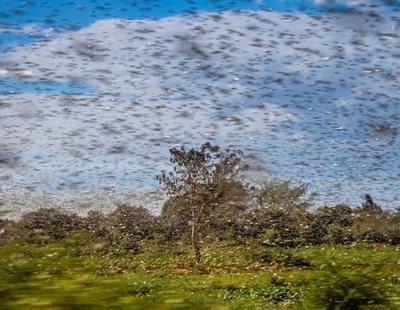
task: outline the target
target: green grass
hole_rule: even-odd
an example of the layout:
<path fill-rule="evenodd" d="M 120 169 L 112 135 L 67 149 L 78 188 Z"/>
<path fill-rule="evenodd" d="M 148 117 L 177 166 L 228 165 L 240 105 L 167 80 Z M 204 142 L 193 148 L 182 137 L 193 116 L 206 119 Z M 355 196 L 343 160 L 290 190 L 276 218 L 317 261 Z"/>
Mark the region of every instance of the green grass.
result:
<path fill-rule="evenodd" d="M 372 244 L 359 244 L 343 246 L 317 246 L 288 249 L 262 246 L 255 242 L 250 242 L 239 245 L 220 243 L 209 245 L 203 249 L 203 259 L 201 264 L 194 264 L 189 251 L 184 245 L 178 244 L 161 246 L 150 242 L 142 245 L 139 253 L 104 249 L 84 233 L 76 233 L 61 241 L 42 238 L 13 239 L 3 243 L 0 247 L 0 299 L 1 309 L 314 309 L 326 308 L 326 298 L 331 298 L 331 293 L 341 300 L 364 300 L 365 295 L 382 297 L 386 303 L 375 305 L 367 302 L 367 309 L 400 309 L 400 252 L 398 247 Z M 337 302 L 332 309 L 349 309 Z M 335 286 L 333 294 L 328 286 Z"/>

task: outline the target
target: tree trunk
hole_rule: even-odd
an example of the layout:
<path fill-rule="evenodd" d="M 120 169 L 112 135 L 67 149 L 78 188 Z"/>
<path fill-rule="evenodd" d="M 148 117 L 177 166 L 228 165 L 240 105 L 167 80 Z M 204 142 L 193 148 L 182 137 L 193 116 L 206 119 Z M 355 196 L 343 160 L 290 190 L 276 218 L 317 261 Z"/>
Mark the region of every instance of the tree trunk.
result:
<path fill-rule="evenodd" d="M 194 221 L 192 221 L 191 224 L 191 241 L 193 253 L 195 260 L 196 263 L 199 263 L 201 259 L 200 247 L 199 244 L 198 227 L 197 223 Z"/>

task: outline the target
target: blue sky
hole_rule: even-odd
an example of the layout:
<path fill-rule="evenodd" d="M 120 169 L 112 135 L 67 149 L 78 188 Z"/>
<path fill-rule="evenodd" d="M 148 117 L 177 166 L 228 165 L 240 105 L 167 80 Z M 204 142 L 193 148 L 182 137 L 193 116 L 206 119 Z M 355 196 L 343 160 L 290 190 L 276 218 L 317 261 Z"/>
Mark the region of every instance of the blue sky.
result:
<path fill-rule="evenodd" d="M 378 6 L 393 11 L 400 9 L 400 1 L 395 1 L 388 5 L 383 1 L 328 1 L 298 0 L 294 1 L 280 0 L 252 0 L 242 1 L 222 0 L 216 1 L 204 0 L 184 1 L 170 0 L 136 1 L 118 0 L 114 1 L 100 0 L 83 1 L 78 0 L 62 1 L 51 1 L 47 0 L 25 1 L 6 0 L 1 3 L 0 22 L 0 52 L 12 51 L 15 47 L 32 43 L 36 41 L 49 40 L 66 31 L 75 30 L 88 26 L 97 20 L 114 18 L 129 19 L 159 19 L 171 16 L 196 14 L 200 12 L 219 12 L 236 9 L 243 10 L 263 10 L 287 13 L 302 13 L 318 15 L 330 10 L 342 11 L 348 9 L 356 9 L 359 7 Z M 90 92 L 90 87 L 65 84 L 52 84 L 45 87 L 25 81 L 21 82 L 17 80 L 2 81 L 0 76 L 0 93 L 5 93 L 18 91 L 27 92 L 42 92 L 46 89 L 51 92 L 70 93 L 80 92 L 86 89 Z"/>
<path fill-rule="evenodd" d="M 345 202 L 357 205 L 367 191 L 387 208 L 400 199 L 396 184 L 400 177 L 399 123 L 400 117 L 400 66 L 398 57 L 400 24 L 399 1 L 389 7 L 382 1 L 315 2 L 273 1 L 112 1 L 71 1 L 3 1 L 0 16 L 0 122 L 2 155 L 15 164 L 0 166 L 0 201 L 10 193 L 41 192 L 58 195 L 93 190 L 120 192 L 156 185 L 155 174 L 168 167 L 168 148 L 177 145 L 197 146 L 207 140 L 225 147 L 241 148 L 250 160 L 250 178 L 254 183 L 266 177 L 302 180 L 315 185 L 322 203 Z"/>
<path fill-rule="evenodd" d="M 248 9 L 252 10 L 269 9 L 287 12 L 299 10 L 315 13 L 320 12 L 321 6 L 315 6 L 312 1 L 268 1 L 268 5 L 263 1 L 207 1 L 203 0 L 191 1 L 178 1 L 174 0 L 158 1 L 133 1 L 121 0 L 113 1 L 95 0 L 82 2 L 78 0 L 64 1 L 50 1 L 46 0 L 24 1 L 6 0 L 1 3 L 2 10 L 0 14 L 0 52 L 6 52 L 12 50 L 17 46 L 25 45 L 41 40 L 48 40 L 66 31 L 79 29 L 88 26 L 97 20 L 113 18 L 132 19 L 158 19 L 170 16 L 196 13 L 204 11 L 209 12 L 216 12 L 235 9 Z M 31 83 L 14 79 L 5 81 L 0 77 L 0 93 L 29 92 L 39 92 L 80 93 L 85 90 L 90 91 L 90 87 L 83 85 L 70 85 L 66 83 Z"/>
<path fill-rule="evenodd" d="M 64 1 L 50 1 L 46 0 L 24 1 L 7 0 L 2 2 L 1 7 L 0 20 L 3 30 L 0 36 L 1 44 L 0 50 L 9 50 L 13 45 L 28 43 L 40 39 L 46 39 L 45 35 L 25 33 L 15 33 L 12 29 L 20 29 L 27 25 L 32 24 L 44 29 L 51 28 L 61 31 L 86 27 L 97 20 L 113 18 L 134 19 L 158 19 L 170 16 L 195 13 L 203 11 L 214 12 L 236 9 L 249 9 L 253 10 L 264 9 L 271 9 L 275 11 L 295 11 L 299 9 L 306 9 L 310 12 L 317 12 L 320 7 L 313 5 L 313 1 L 268 1 L 268 5 L 263 1 L 206 1 L 202 0 L 192 1 L 178 1 L 174 0 L 158 1 L 133 1 L 121 0 L 113 1 L 95 0 L 82 2 L 78 0 Z"/>

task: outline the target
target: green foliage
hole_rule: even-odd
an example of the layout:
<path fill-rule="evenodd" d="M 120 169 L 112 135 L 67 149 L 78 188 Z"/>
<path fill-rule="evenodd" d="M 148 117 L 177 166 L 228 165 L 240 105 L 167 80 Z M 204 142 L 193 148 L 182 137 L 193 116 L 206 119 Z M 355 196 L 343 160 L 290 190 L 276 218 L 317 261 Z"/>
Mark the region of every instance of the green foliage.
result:
<path fill-rule="evenodd" d="M 120 205 L 107 217 L 107 222 L 109 231 L 109 235 L 113 246 L 118 249 L 131 251 L 135 252 L 139 249 L 139 245 L 142 240 L 152 238 L 156 233 L 158 229 L 156 218 L 146 208 L 126 205 Z"/>
<path fill-rule="evenodd" d="M 160 229 L 166 241 L 176 241 L 182 238 L 189 240 L 190 236 L 190 228 L 189 223 L 192 217 L 190 210 L 187 206 L 184 199 L 176 198 L 170 198 L 164 205 L 162 209 L 161 214 L 159 218 Z"/>
<path fill-rule="evenodd" d="M 324 239 L 326 243 L 335 244 L 348 244 L 354 241 L 356 239 L 353 235 L 352 230 L 348 227 L 346 226 L 344 227 L 341 225 L 333 223 L 328 226 L 328 229 Z"/>
<path fill-rule="evenodd" d="M 298 299 L 299 295 L 298 291 L 287 283 L 285 282 L 271 281 L 269 284 L 262 287 L 251 287 L 241 286 L 237 287 L 233 286 L 229 286 L 226 290 L 226 292 L 221 296 L 223 300 L 229 301 L 248 300 L 255 300 L 260 299 L 273 302 L 275 304 L 282 302 L 294 302 Z"/>
<path fill-rule="evenodd" d="M 353 217 L 354 219 L 353 213 L 354 211 L 348 206 L 344 204 L 340 204 L 333 207 L 323 207 L 318 209 L 315 214 L 317 219 L 321 222 L 326 225 L 335 224 L 344 227 L 351 226 L 353 222 Z"/>
<path fill-rule="evenodd" d="M 263 245 L 274 246 L 276 246 L 278 242 L 279 244 L 280 239 L 280 235 L 278 231 L 272 228 L 273 229 L 266 229 L 259 237 L 260 240 Z"/>
<path fill-rule="evenodd" d="M 302 211 L 294 211 L 289 212 L 289 210 L 279 209 L 259 208 L 248 213 L 247 217 L 245 234 L 253 237 L 260 238 L 261 242 L 269 242 L 273 245 L 293 247 L 298 245 L 302 242 L 301 237 L 303 229 L 307 222 L 306 221 L 307 214 Z M 272 230 L 274 234 L 265 240 L 265 234 L 269 234 Z"/>
<path fill-rule="evenodd" d="M 27 213 L 18 221 L 0 220 L 0 303 L 2 309 L 109 309 L 206 309 L 215 308 L 238 309 L 297 309 L 302 305 L 307 309 L 379 309 L 400 308 L 400 265 L 399 261 L 400 227 L 400 211 L 383 211 L 367 194 L 361 207 L 353 209 L 343 204 L 310 211 L 313 195 L 306 184 L 274 180 L 265 182 L 260 188 L 252 188 L 242 183 L 237 174 L 242 158 L 241 152 L 236 150 L 223 150 L 206 142 L 199 149 L 174 148 L 170 151 L 173 170 L 157 177 L 169 196 L 160 215 L 153 215 L 145 208 L 121 204 L 108 215 L 92 210 L 84 217 L 50 208 Z M 196 258 L 195 264 L 190 254 L 190 246 Z M 203 250 L 200 263 L 200 246 Z"/>
<path fill-rule="evenodd" d="M 262 188 L 254 190 L 256 206 L 244 214 L 245 221 L 241 231 L 244 236 L 258 237 L 273 245 L 286 246 L 296 246 L 304 242 L 304 232 L 309 223 L 310 215 L 307 210 L 311 203 L 313 195 L 308 193 L 308 185 L 302 183 L 297 184 L 287 181 L 272 180 L 263 184 Z M 269 231 L 274 231 L 274 237 L 266 239 L 264 235 Z"/>
<path fill-rule="evenodd" d="M 96 238 L 104 239 L 105 237 L 106 239 L 109 234 L 109 230 L 107 220 L 107 218 L 102 212 L 94 210 L 90 210 L 84 220 L 84 228 L 87 230 Z"/>
<path fill-rule="evenodd" d="M 364 271 L 359 270 L 355 271 L 348 271 L 336 268 L 332 268 L 326 272 L 315 274 L 313 281 L 313 285 L 310 290 L 308 297 L 305 303 L 307 309 L 333 309 L 337 310 L 346 309 L 350 309 L 354 310 L 367 308 L 374 309 L 389 309 L 390 305 L 385 286 L 380 279 Z"/>
<path fill-rule="evenodd" d="M 248 202 L 250 198 L 248 191 L 242 183 L 231 180 L 221 180 L 216 186 L 216 191 L 218 194 L 215 198 L 215 206 L 210 210 L 202 215 L 202 220 L 198 223 L 199 227 L 199 236 L 203 241 L 219 239 L 224 240 L 228 239 L 234 241 L 240 234 L 244 221 L 245 212 L 248 207 Z M 182 239 L 190 240 L 191 227 L 189 224 L 192 220 L 192 210 L 188 206 L 186 200 L 181 198 L 170 198 L 164 205 L 159 220 L 160 230 L 164 236 L 166 241 L 174 241 Z"/>
<path fill-rule="evenodd" d="M 68 235 L 72 231 L 76 230 L 80 228 L 82 224 L 82 219 L 77 215 L 73 213 L 72 214 L 53 208 L 41 208 L 36 211 L 34 211 L 24 214 L 19 222 L 19 224 L 23 229 L 27 230 L 28 234 L 33 235 L 38 235 L 47 236 L 56 239 L 62 239 Z"/>
<path fill-rule="evenodd" d="M 363 244 L 358 246 L 332 246 L 304 247 L 285 249 L 264 246 L 253 240 L 239 246 L 218 242 L 203 248 L 203 259 L 201 264 L 193 264 L 188 248 L 178 244 L 162 249 L 155 243 L 142 244 L 146 250 L 134 253 L 126 251 L 115 253 L 112 248 L 99 253 L 87 251 L 93 237 L 88 230 L 74 231 L 61 240 L 52 239 L 46 244 L 32 244 L 29 237 L 11 240 L 0 246 L 0 302 L 2 309 L 73 309 L 77 308 L 102 309 L 212 309 L 216 308 L 237 309 L 298 309 L 303 303 L 306 309 L 324 309 L 328 296 L 346 299 L 354 307 L 354 301 L 365 305 L 363 296 L 368 295 L 367 307 L 374 308 L 390 309 L 391 304 L 400 306 L 400 300 L 395 301 L 400 292 L 400 271 L 396 247 L 391 246 Z M 335 271 L 326 270 L 331 263 L 335 263 Z M 340 290 L 332 296 L 329 289 Z M 354 309 L 342 307 L 336 309 Z M 383 296 L 383 300 L 375 296 Z"/>
<path fill-rule="evenodd" d="M 285 266 L 290 267 L 290 266 L 303 267 L 309 267 L 312 265 L 311 262 L 297 254 L 287 251 L 278 250 L 274 250 L 268 249 L 270 250 L 265 250 L 260 253 L 256 253 L 254 256 L 255 260 L 267 264 L 277 264 L 281 266 Z"/>
<path fill-rule="evenodd" d="M 190 238 L 195 259 L 198 263 L 201 257 L 200 253 L 201 235 L 204 234 L 205 225 L 213 212 L 220 203 L 226 188 L 224 185 L 236 181 L 236 177 L 242 155 L 241 151 L 228 149 L 223 152 L 218 146 L 214 146 L 207 142 L 202 145 L 197 149 L 187 149 L 183 146 L 180 148 L 174 148 L 170 149 L 170 161 L 173 165 L 173 170 L 168 173 L 164 170 L 157 178 L 169 197 L 172 198 L 173 203 L 168 205 L 168 209 L 163 212 L 164 218 L 169 217 L 178 224 L 178 228 L 181 232 L 184 229 L 182 224 L 187 221 L 190 226 Z M 178 213 L 180 218 L 175 218 Z M 177 204 L 177 208 L 173 207 Z"/>
<path fill-rule="evenodd" d="M 314 196 L 314 193 L 309 194 L 309 185 L 304 183 L 294 184 L 290 181 L 270 180 L 265 182 L 258 191 L 256 197 L 258 204 L 260 207 L 269 209 L 293 211 L 294 210 L 305 210 L 309 207 Z"/>
<path fill-rule="evenodd" d="M 157 226 L 156 217 L 149 212 L 149 210 L 142 207 L 131 206 L 125 204 L 121 205 L 118 205 L 116 209 L 109 215 L 107 219 L 109 227 L 116 230 L 118 232 L 139 240 L 146 238 L 151 238 L 157 231 Z"/>
<path fill-rule="evenodd" d="M 376 243 L 390 243 L 397 244 L 400 231 L 399 223 L 395 213 L 386 212 L 372 213 L 368 213 L 362 212 L 358 214 L 358 215 L 353 226 L 353 229 L 357 239 L 361 241 Z"/>

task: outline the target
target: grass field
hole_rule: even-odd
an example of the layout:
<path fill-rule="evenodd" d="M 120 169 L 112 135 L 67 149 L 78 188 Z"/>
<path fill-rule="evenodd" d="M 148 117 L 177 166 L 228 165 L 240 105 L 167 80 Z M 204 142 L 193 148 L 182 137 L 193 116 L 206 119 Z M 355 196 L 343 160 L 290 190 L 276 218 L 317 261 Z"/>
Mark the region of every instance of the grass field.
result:
<path fill-rule="evenodd" d="M 400 247 L 365 243 L 335 246 L 305 246 L 291 249 L 264 246 L 252 240 L 235 243 L 214 243 L 204 247 L 202 262 L 195 264 L 188 248 L 183 244 L 178 243 L 161 245 L 155 241 L 144 243 L 138 253 L 106 249 L 84 232 L 77 232 L 60 241 L 43 237 L 17 238 L 3 242 L 0 248 L 0 301 L 2 309 L 324 309 L 400 309 Z"/>

